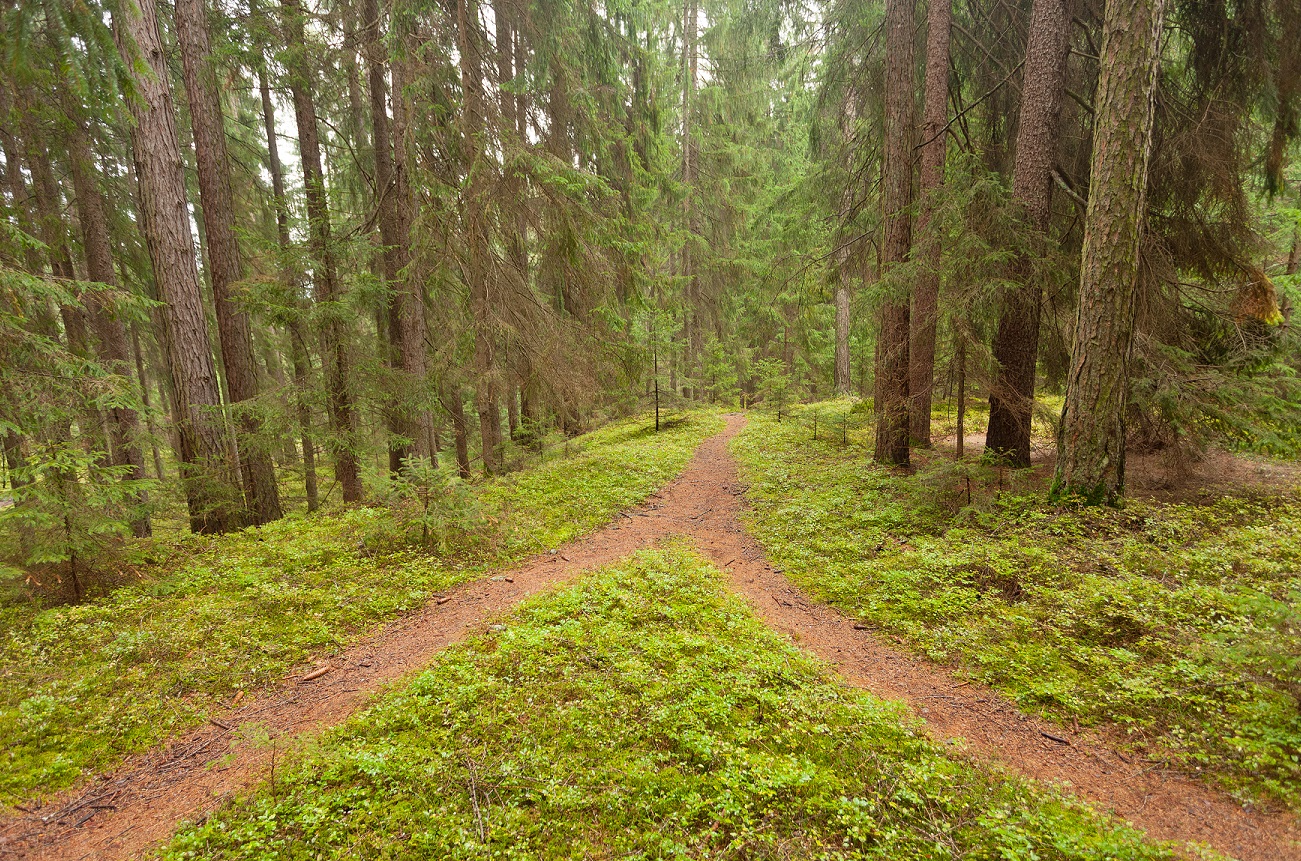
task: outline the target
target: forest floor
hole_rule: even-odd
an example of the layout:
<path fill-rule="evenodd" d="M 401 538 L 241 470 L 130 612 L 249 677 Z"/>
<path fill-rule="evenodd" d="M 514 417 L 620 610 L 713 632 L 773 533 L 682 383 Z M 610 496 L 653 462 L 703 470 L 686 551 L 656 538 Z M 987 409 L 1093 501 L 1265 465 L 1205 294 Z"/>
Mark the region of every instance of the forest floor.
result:
<path fill-rule="evenodd" d="M 345 822 L 372 801 L 390 808 L 389 793 L 399 797 L 411 788 L 411 779 L 396 781 L 380 767 L 379 794 L 372 799 L 353 781 L 343 781 L 342 791 L 336 776 L 342 752 L 365 737 L 376 743 L 375 728 L 411 710 L 393 705 L 414 689 L 431 690 L 427 676 L 451 673 L 457 661 L 487 661 L 479 653 L 509 652 L 511 632 L 526 631 L 532 614 L 554 612 L 553 604 L 564 604 L 566 621 L 578 612 L 583 627 L 609 625 L 612 637 L 651 638 L 647 631 L 630 631 L 616 608 L 648 598 L 628 582 L 630 568 L 643 578 L 658 571 L 678 585 L 656 599 L 669 606 L 681 597 L 698 614 L 722 613 L 728 624 L 700 635 L 705 638 L 687 650 L 691 659 L 717 651 L 722 680 L 741 671 L 726 657 L 743 648 L 753 648 L 754 631 L 737 640 L 726 639 L 748 623 L 728 616 L 737 612 L 715 602 L 730 599 L 705 597 L 711 574 L 681 574 L 695 568 L 673 541 L 686 539 L 713 564 L 717 579 L 745 599 L 754 614 L 773 629 L 794 639 L 806 651 L 829 663 L 844 680 L 875 695 L 908 703 L 912 719 L 924 720 L 931 747 L 914 749 L 893 735 L 866 751 L 857 771 L 881 769 L 892 774 L 889 792 L 901 792 L 918 802 L 932 820 L 930 826 L 956 849 L 967 845 L 1005 854 L 1006 827 L 1015 832 L 1025 848 L 1050 846 L 1062 857 L 1159 857 L 1159 849 L 1144 849 L 1132 839 L 1109 831 L 1105 819 L 1059 807 L 1053 785 L 1135 824 L 1156 841 L 1193 842 L 1244 860 L 1297 857 L 1301 833 L 1291 815 L 1243 805 L 1221 791 L 1181 775 L 1178 770 L 1137 757 L 1107 727 L 1065 730 L 1059 716 L 1034 714 L 1015 698 L 964 673 L 950 661 L 929 660 L 880 621 L 820 603 L 794 583 L 768 560 L 764 547 L 749 535 L 745 522 L 783 558 L 793 556 L 788 536 L 772 529 L 764 519 L 771 514 L 771 476 L 746 475 L 759 482 L 756 514 L 746 516 L 744 488 L 728 446 L 746 423 L 742 416 L 728 416 L 726 430 L 701 445 L 684 473 L 643 505 L 621 513 L 613 523 L 589 537 L 573 541 L 513 569 L 494 571 L 493 575 L 438 592 L 422 609 L 374 635 L 360 640 L 311 671 L 294 673 L 280 687 L 227 710 L 211 712 L 208 724 L 159 749 L 129 759 L 120 769 L 52 802 L 0 822 L 0 855 L 28 858 L 127 858 L 168 839 L 182 822 L 201 823 L 184 834 L 171 850 L 175 857 L 247 857 L 295 855 L 285 849 L 296 840 L 299 850 L 319 825 L 321 813 L 312 799 L 332 798 L 345 789 L 344 815 L 335 810 L 332 821 L 343 820 L 326 844 L 342 857 L 368 838 L 357 831 L 395 829 L 386 839 L 399 841 L 406 837 L 411 823 L 385 820 L 387 813 L 373 812 L 352 827 Z M 838 807 L 832 816 L 823 799 L 803 798 L 796 789 L 728 787 L 726 796 L 794 800 L 801 813 L 804 839 L 809 840 L 823 827 L 844 836 L 846 847 L 857 832 L 846 824 L 851 815 Z M 475 786 L 478 766 L 469 760 L 455 765 L 456 779 L 470 781 L 465 799 L 478 827 L 478 843 L 489 840 L 480 806 L 491 802 L 523 816 L 525 807 L 537 818 L 536 799 L 525 804 L 497 782 L 481 793 Z M 566 708 L 593 696 L 569 673 L 607 672 L 610 659 L 582 654 L 580 663 L 564 649 L 564 669 L 552 666 L 536 693 L 545 709 L 550 684 L 566 688 L 556 694 Z M 838 761 L 864 741 L 817 709 L 809 713 L 813 733 L 801 743 L 810 750 L 817 746 L 806 740 L 827 734 L 835 753 L 827 764 L 815 758 L 812 767 L 836 769 Z M 802 714 L 784 690 L 789 687 L 808 692 L 820 702 L 834 696 L 817 664 L 793 674 L 807 680 L 766 685 L 776 691 L 773 713 Z M 748 473 L 755 473 L 754 446 L 777 442 L 779 433 L 795 433 L 764 420 L 740 451 Z M 870 720 L 859 714 L 850 724 L 865 724 L 862 734 L 904 732 L 911 718 L 901 712 L 885 719 L 874 712 Z M 955 769 L 953 796 L 941 801 L 942 790 L 916 775 Z M 579 586 L 557 594 L 553 590 L 587 572 L 605 568 L 604 580 L 593 586 L 586 577 Z M 867 817 L 882 828 L 906 806 L 896 801 Z M 342 723 L 388 689 L 394 690 L 368 712 L 361 712 L 340 731 L 320 736 L 320 729 Z M 756 821 L 768 839 L 773 817 L 791 816 L 789 809 L 765 808 Z M 778 643 L 752 661 L 779 660 L 789 669 L 793 658 Z M 233 796 L 260 785 L 259 792 L 208 820 L 209 814 Z M 799 525 L 806 539 L 836 525 L 816 517 Z M 522 704 L 460 703 L 474 711 L 510 711 Z M 881 845 L 903 854 L 909 831 L 906 827 Z M 540 591 L 549 597 L 530 599 L 524 620 L 503 613 Z M 737 747 L 737 739 L 712 739 L 705 733 L 704 743 L 712 751 Z M 633 710 L 651 695 L 643 683 L 628 695 Z M 450 645 L 467 638 L 473 644 L 447 658 L 435 657 Z M 382 738 L 384 744 L 409 743 L 410 732 L 393 734 L 391 726 Z M 804 567 L 817 566 L 818 543 L 814 540 L 803 556 Z M 1007 825 L 1007 811 L 1037 811 L 1032 818 Z M 655 547 L 662 556 L 627 561 L 630 553 Z M 708 835 L 686 833 L 684 847 L 709 848 L 693 841 L 713 839 Z M 469 731 L 483 733 L 485 749 L 494 733 L 466 718 Z M 516 719 L 521 727 L 538 718 L 537 710 L 529 706 Z M 1003 770 L 1048 784 L 1022 785 L 1016 777 L 998 777 Z M 854 701 L 852 708 L 878 708 L 883 707 L 876 699 Z M 628 715 L 605 715 L 611 725 L 626 727 Z M 671 672 L 648 687 L 654 693 L 670 683 Z M 672 624 L 691 628 L 690 615 L 673 617 Z M 759 694 L 757 724 L 764 724 L 764 696 Z M 507 668 L 511 672 L 530 657 L 515 655 Z M 436 785 L 435 766 L 428 765 L 422 774 Z M 441 704 L 440 719 L 455 712 L 450 702 Z M 846 775 L 820 774 L 821 782 L 844 780 Z M 575 591 L 589 590 L 586 600 L 573 605 Z M 467 665 L 471 678 L 478 678 L 485 668 Z M 718 767 L 716 751 L 704 757 L 712 762 L 707 774 Z M 612 679 L 593 677 L 592 684 L 608 687 Z M 413 681 L 410 677 L 432 663 L 434 668 Z M 622 575 L 609 574 L 609 567 L 621 565 Z M 387 747 L 373 762 L 383 762 L 390 751 Z M 775 741 L 756 739 L 766 751 Z M 532 687 L 519 690 L 532 702 Z M 878 833 L 863 845 L 885 839 Z M 663 819 L 649 831 L 663 831 Z M 568 751 L 577 742 L 567 741 L 562 751 Z M 289 833 L 289 843 L 275 842 Z M 699 750 L 687 759 L 699 760 Z M 572 784 L 572 774 L 560 783 Z M 686 762 L 673 768 L 688 770 Z M 842 771 L 852 763 L 839 762 Z M 614 661 L 621 673 L 625 664 Z M 965 834 L 972 827 L 980 834 Z M 791 488 L 784 489 L 790 503 Z"/>

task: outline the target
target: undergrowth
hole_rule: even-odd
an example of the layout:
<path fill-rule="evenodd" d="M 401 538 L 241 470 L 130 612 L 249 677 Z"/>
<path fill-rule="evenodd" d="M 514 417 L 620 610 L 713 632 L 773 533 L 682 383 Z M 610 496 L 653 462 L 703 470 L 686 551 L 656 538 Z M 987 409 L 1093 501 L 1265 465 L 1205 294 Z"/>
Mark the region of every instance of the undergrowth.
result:
<path fill-rule="evenodd" d="M 164 859 L 639 858 L 1139 859 L 1172 857 L 1125 827 L 1029 782 L 986 773 L 944 752 L 902 708 L 835 682 L 825 667 L 761 625 L 738 599 L 724 595 L 721 574 L 691 552 L 672 547 L 638 554 L 556 594 L 531 600 L 503 625 L 448 650 L 421 676 L 331 733 L 286 775 L 174 839 Z"/>
<path fill-rule="evenodd" d="M 640 420 L 613 425 L 571 441 L 569 456 L 473 488 L 479 528 L 458 534 L 442 554 L 413 545 L 401 508 L 360 507 L 329 514 L 292 516 L 268 525 L 218 537 L 189 537 L 175 544 L 152 544 L 136 571 L 135 582 L 83 605 L 42 607 L 11 582 L 0 609 L 0 806 L 17 803 L 37 792 L 56 790 L 202 721 L 213 707 L 237 693 L 273 683 L 308 657 L 336 650 L 385 620 L 421 605 L 435 593 L 495 567 L 561 544 L 609 520 L 618 511 L 643 499 L 682 470 L 699 442 L 722 428 L 714 414 L 699 413 L 657 435 Z"/>
<path fill-rule="evenodd" d="M 1301 628 L 1301 500 L 1295 495 L 1225 496 L 1205 505 L 1130 500 L 1124 509 L 1051 507 L 1031 476 L 935 457 L 910 477 L 871 465 L 870 427 L 849 436 L 849 445 L 811 441 L 808 423 L 755 416 L 733 445 L 749 487 L 753 529 L 773 559 L 798 585 L 935 660 L 954 663 L 973 678 L 1009 693 L 1020 706 L 1063 722 L 1118 727 L 1137 752 L 1209 776 L 1246 800 L 1272 799 L 1301 810 L 1301 658 L 1296 639 Z"/>

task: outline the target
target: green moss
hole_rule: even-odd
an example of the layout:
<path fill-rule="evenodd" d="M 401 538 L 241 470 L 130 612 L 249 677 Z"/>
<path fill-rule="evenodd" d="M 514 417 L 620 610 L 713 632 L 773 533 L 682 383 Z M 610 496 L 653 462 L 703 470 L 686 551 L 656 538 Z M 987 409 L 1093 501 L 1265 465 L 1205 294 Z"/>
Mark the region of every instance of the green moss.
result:
<path fill-rule="evenodd" d="M 1190 772 L 1207 774 L 1246 799 L 1272 798 L 1301 810 L 1301 661 L 1295 642 L 1301 627 L 1301 501 L 1295 494 L 1263 498 L 1224 497 L 1205 505 L 1128 501 L 1125 507 L 1054 507 L 1019 474 L 936 458 L 908 477 L 870 465 L 870 427 L 849 433 L 850 445 L 814 443 L 800 418 L 779 424 L 757 415 L 734 443 L 753 508 L 751 526 L 777 565 L 811 594 L 906 642 L 912 649 L 1008 693 L 1024 708 L 1067 723 L 1118 725 L 1137 750 Z"/>
<path fill-rule="evenodd" d="M 450 649 L 421 677 L 332 733 L 284 778 L 180 835 L 163 854 L 165 859 L 486 858 L 949 858 L 1130 859 L 1171 857 L 1129 829 L 1025 781 L 987 774 L 941 750 L 901 708 L 836 683 L 825 667 L 769 631 L 735 598 L 723 595 L 721 574 L 689 552 L 671 549 L 640 554 L 563 592 L 531 601 L 505 626 Z"/>
<path fill-rule="evenodd" d="M 212 538 L 189 538 L 165 562 L 142 568 L 140 581 L 85 605 L 41 609 L 19 601 L 0 607 L 0 802 L 16 803 L 32 793 L 66 787 L 85 774 L 112 766 L 123 754 L 144 749 L 202 721 L 208 712 L 236 691 L 272 684 L 311 655 L 335 651 L 390 618 L 420 606 L 436 592 L 589 531 L 662 486 L 683 468 L 700 441 L 722 428 L 717 415 L 699 413 L 659 435 L 647 430 L 645 420 L 621 423 L 571 441 L 570 456 L 475 488 L 490 523 L 484 539 L 469 536 L 462 551 L 444 558 L 414 551 L 386 539 L 394 534 L 392 512 L 384 508 L 356 508 L 329 515 L 289 517 L 263 527 Z"/>

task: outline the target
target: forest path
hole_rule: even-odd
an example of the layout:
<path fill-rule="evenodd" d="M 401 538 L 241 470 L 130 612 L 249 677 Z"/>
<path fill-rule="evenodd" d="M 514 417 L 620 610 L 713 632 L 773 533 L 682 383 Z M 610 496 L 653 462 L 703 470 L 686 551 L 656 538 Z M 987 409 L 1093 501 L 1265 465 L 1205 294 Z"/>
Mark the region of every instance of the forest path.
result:
<path fill-rule="evenodd" d="M 768 561 L 761 545 L 746 533 L 739 519 L 745 504 L 735 461 L 727 452 L 702 464 L 683 480 L 712 482 L 712 491 L 690 495 L 699 507 L 696 512 L 651 512 L 674 520 L 677 531 L 690 535 L 714 563 L 728 572 L 732 586 L 767 624 L 833 665 L 847 682 L 882 697 L 903 700 L 925 721 L 930 735 L 940 743 L 960 737 L 973 755 L 1039 781 L 1068 783 L 1075 796 L 1112 811 L 1159 840 L 1201 842 L 1242 861 L 1278 861 L 1301 858 L 1301 823 L 1288 814 L 1245 810 L 1230 797 L 1188 777 L 1143 760 L 1134 761 L 1118 753 L 1101 732 L 1075 733 L 1019 710 L 1009 698 L 987 687 L 955 678 L 951 669 L 895 648 L 845 614 L 808 597 Z M 739 430 L 729 417 L 728 435 Z"/>
<path fill-rule="evenodd" d="M 394 683 L 425 668 L 440 650 L 477 632 L 490 621 L 533 594 L 566 583 L 583 572 L 615 562 L 668 536 L 679 521 L 655 516 L 662 512 L 697 511 L 716 487 L 719 464 L 729 459 L 726 444 L 745 422 L 734 415 L 723 432 L 702 443 L 682 475 L 601 530 L 512 568 L 460 585 L 330 659 L 330 670 L 315 678 L 305 669 L 292 674 L 279 688 L 260 693 L 169 744 L 129 758 L 116 771 L 85 784 L 30 813 L 0 820 L 0 859 L 39 859 L 43 861 L 112 861 L 140 856 L 173 835 L 180 823 L 200 820 L 233 795 L 273 776 L 275 767 L 296 744 L 346 720 Z"/>
<path fill-rule="evenodd" d="M 32 814 L 0 822 L 0 859 L 120 859 L 138 856 L 171 836 L 180 822 L 200 820 L 229 797 L 274 774 L 274 763 L 299 741 L 346 719 L 394 682 L 427 666 L 439 650 L 473 633 L 527 597 L 675 535 L 686 535 L 730 577 L 733 586 L 768 624 L 834 665 L 848 682 L 882 696 L 906 700 L 940 741 L 961 735 L 975 755 L 1036 779 L 1069 782 L 1079 796 L 1116 812 L 1158 839 L 1199 841 L 1246 861 L 1300 858 L 1298 825 L 1291 817 L 1245 811 L 1226 796 L 1181 776 L 1124 760 L 1097 736 L 1077 736 L 1023 713 L 998 692 L 956 681 L 948 669 L 896 650 L 840 612 L 810 600 L 767 562 L 762 547 L 745 533 L 740 521 L 744 492 L 726 443 L 744 427 L 744 416 L 733 415 L 724 431 L 703 443 L 682 476 L 602 530 L 516 568 L 463 585 L 337 656 L 326 674 L 308 681 L 302 673 L 164 748 L 132 758 L 115 772 Z M 232 745 L 243 725 L 260 728 L 244 735 L 274 739 Z"/>

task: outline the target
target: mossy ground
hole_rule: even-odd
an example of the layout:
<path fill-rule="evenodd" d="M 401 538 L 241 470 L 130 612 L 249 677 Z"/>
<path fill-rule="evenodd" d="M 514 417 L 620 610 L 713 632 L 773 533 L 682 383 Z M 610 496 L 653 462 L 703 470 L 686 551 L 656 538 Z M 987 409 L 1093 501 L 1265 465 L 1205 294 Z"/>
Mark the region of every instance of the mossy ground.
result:
<path fill-rule="evenodd" d="M 684 467 L 698 443 L 723 427 L 716 415 L 702 411 L 656 435 L 643 419 L 613 425 L 569 442 L 567 455 L 474 488 L 481 527 L 460 537 L 454 553 L 433 554 L 412 547 L 393 507 L 361 507 L 309 516 L 296 515 L 263 527 L 217 537 L 154 542 L 135 549 L 140 560 L 130 583 L 80 606 L 42 606 L 15 580 L 0 595 L 0 805 L 16 803 L 36 792 L 55 791 L 203 720 L 205 714 L 237 691 L 270 684 L 306 658 L 336 650 L 385 620 L 420 605 L 436 592 L 589 531 L 662 486 Z"/>
<path fill-rule="evenodd" d="M 756 413 L 733 444 L 753 507 L 751 527 L 773 559 L 801 587 L 937 661 L 954 663 L 962 671 L 1011 695 L 1021 707 L 1065 722 L 1119 727 L 1137 751 L 1185 770 L 1207 774 L 1245 799 L 1271 799 L 1301 810 L 1301 650 L 1301 498 L 1294 492 L 1223 496 L 1206 505 L 1130 500 L 1123 509 L 1056 507 L 1046 501 L 1043 476 L 994 470 L 934 454 L 911 476 L 871 465 L 871 427 L 846 401 L 812 406 L 781 423 Z M 839 432 L 811 440 L 811 414 L 848 417 L 847 445 Z"/>
<path fill-rule="evenodd" d="M 901 708 L 835 682 L 826 668 L 764 627 L 738 599 L 724 594 L 721 574 L 692 553 L 678 546 L 639 554 L 558 593 L 531 600 L 503 625 L 448 650 L 423 674 L 326 737 L 287 774 L 173 841 L 164 859 L 478 858 L 649 858 L 1130 859 L 1171 857 L 1128 828 L 1059 797 L 1054 790 L 982 770 L 941 750 Z"/>

